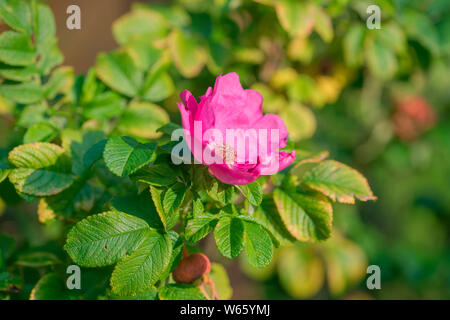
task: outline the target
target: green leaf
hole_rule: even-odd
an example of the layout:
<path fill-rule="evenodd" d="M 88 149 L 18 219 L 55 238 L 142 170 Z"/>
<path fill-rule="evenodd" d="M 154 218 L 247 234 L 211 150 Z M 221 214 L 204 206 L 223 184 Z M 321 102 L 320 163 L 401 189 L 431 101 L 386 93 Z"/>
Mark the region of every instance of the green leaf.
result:
<path fill-rule="evenodd" d="M 88 168 L 92 166 L 94 163 L 102 158 L 107 141 L 108 142 L 107 138 L 102 140 L 96 143 L 90 148 L 87 150 L 83 157 L 83 162 L 84 166 Z"/>
<path fill-rule="evenodd" d="M 44 169 L 16 168 L 12 170 L 9 175 L 9 179 L 14 185 L 17 191 L 24 194 L 38 197 L 49 196 L 57 194 L 71 186 L 73 182 L 73 176 L 69 174 L 52 171 Z"/>
<path fill-rule="evenodd" d="M 175 284 L 170 284 L 160 289 L 158 295 L 160 300 L 206 300 L 206 298 L 200 290 L 200 289 L 196 287 L 191 285 Z"/>
<path fill-rule="evenodd" d="M 168 186 L 174 184 L 177 180 L 177 174 L 169 165 L 165 163 L 159 164 L 153 164 L 147 167 L 145 167 L 139 170 L 130 177 L 140 182 L 156 186 Z"/>
<path fill-rule="evenodd" d="M 171 216 L 176 215 L 184 199 L 186 192 L 186 186 L 182 183 L 177 183 L 170 187 L 165 191 L 162 203 L 164 211 L 167 216 Z M 170 225 L 165 226 L 170 229 Z"/>
<path fill-rule="evenodd" d="M 158 102 L 167 98 L 173 94 L 175 90 L 175 86 L 170 76 L 166 73 L 160 74 L 153 80 L 147 84 L 144 92 L 142 95 L 143 99 L 154 102 Z"/>
<path fill-rule="evenodd" d="M 366 37 L 365 54 L 368 64 L 370 70 L 373 74 L 381 79 L 388 79 L 394 76 L 397 71 L 397 60 L 395 56 L 394 52 L 391 48 L 387 47 L 379 37 Z"/>
<path fill-rule="evenodd" d="M 13 31 L 4 31 L 0 36 L 0 61 L 10 65 L 17 66 L 23 66 L 32 64 L 34 61 L 36 53 L 31 44 L 31 39 L 29 35 L 24 34 Z"/>
<path fill-rule="evenodd" d="M 32 77 L 36 75 L 38 71 L 35 65 L 31 65 L 24 67 L 18 67 L 16 68 L 5 65 L 1 67 L 0 72 L 0 76 L 4 77 L 5 79 L 17 81 L 22 82 L 27 82 L 31 81 Z"/>
<path fill-rule="evenodd" d="M 313 6 L 312 9 L 313 14 L 314 18 L 314 27 L 316 31 L 324 41 L 328 43 L 333 39 L 334 33 L 331 19 L 330 17 L 324 9 L 318 6 Z"/>
<path fill-rule="evenodd" d="M 168 266 L 160 278 L 165 279 L 169 277 L 170 275 L 176 268 L 180 262 L 182 258 L 184 249 L 184 242 L 183 240 L 178 233 L 172 230 L 168 232 L 168 233 L 170 237 L 172 245 L 172 252 L 170 260 Z"/>
<path fill-rule="evenodd" d="M 214 236 L 217 247 L 220 253 L 224 256 L 228 258 L 234 258 L 238 256 L 243 249 L 244 233 L 244 229 L 243 222 L 239 219 L 235 217 L 225 216 L 219 220 L 214 230 Z"/>
<path fill-rule="evenodd" d="M 263 227 L 259 224 L 253 221 L 243 219 L 244 231 L 244 246 L 248 259 L 249 263 L 253 266 L 259 268 L 266 266 L 271 262 L 273 254 L 273 250 L 272 241 L 269 235 Z"/>
<path fill-rule="evenodd" d="M 209 233 L 213 231 L 215 227 L 219 220 L 216 216 L 210 215 L 204 215 L 200 216 L 197 216 L 189 221 L 186 227 L 185 232 L 185 239 L 191 242 L 195 242 L 199 241 L 205 237 Z"/>
<path fill-rule="evenodd" d="M 36 196 L 47 196 L 56 194 L 69 187 L 73 182 L 73 176 L 67 172 L 68 165 L 64 156 L 64 149 L 56 145 L 42 142 L 28 144 L 22 145 L 15 148 L 9 153 L 9 159 L 10 163 L 19 168 L 13 170 L 10 174 L 9 178 L 19 192 Z"/>
<path fill-rule="evenodd" d="M 110 298 L 113 300 L 146 300 L 144 301 L 153 300 L 157 300 L 158 294 L 157 290 L 155 287 L 151 287 L 147 289 L 139 293 L 139 294 L 127 296 L 117 295 L 111 292 Z"/>
<path fill-rule="evenodd" d="M 159 188 L 154 186 L 150 186 L 151 195 L 160 218 L 164 226 L 165 230 L 173 228 L 178 220 L 178 209 L 182 202 L 186 193 L 186 189 L 184 185 L 180 183 L 178 183 L 173 186 L 168 188 Z"/>
<path fill-rule="evenodd" d="M 0 86 L 0 94 L 6 98 L 14 101 L 15 102 L 25 104 L 29 104 L 37 102 L 44 98 L 44 94 L 43 89 L 39 84 L 32 82 L 28 83 L 14 84 L 5 84 Z"/>
<path fill-rule="evenodd" d="M 38 49 L 40 53 L 45 53 L 45 49 L 48 45 L 54 38 L 56 34 L 56 26 L 54 17 L 52 12 L 50 8 L 46 5 L 38 3 L 36 13 L 34 19 L 34 28 L 35 42 Z"/>
<path fill-rule="evenodd" d="M 253 206 L 258 207 L 261 203 L 263 198 L 263 194 L 261 186 L 257 181 L 247 185 L 240 186 L 239 189 L 241 189 L 244 195 Z"/>
<path fill-rule="evenodd" d="M 7 235 L 0 233 L 0 260 L 2 255 L 6 259 L 10 257 L 14 250 L 16 245 L 16 243 L 15 239 Z"/>
<path fill-rule="evenodd" d="M 97 267 L 110 265 L 115 263 L 127 254 L 131 254 L 144 240 L 150 231 L 147 223 L 141 219 L 124 213 L 111 211 L 91 216 L 79 222 L 72 228 L 68 234 L 66 243 L 64 247 L 73 261 L 81 266 L 90 267 Z"/>
<path fill-rule="evenodd" d="M 161 107 L 151 103 L 133 101 L 128 107 L 121 117 L 118 127 L 119 131 L 125 135 L 129 135 L 141 138 L 148 138 L 150 139 L 159 137 L 161 134 L 155 131 L 163 125 L 169 122 L 169 117 L 166 111 Z"/>
<path fill-rule="evenodd" d="M 211 263 L 211 272 L 209 278 L 213 281 L 218 294 L 220 300 L 227 300 L 231 298 L 233 293 L 233 290 L 230 284 L 229 278 L 226 270 L 223 266 L 217 263 Z"/>
<path fill-rule="evenodd" d="M 327 199 L 323 197 L 307 195 L 298 193 L 286 192 L 280 189 L 275 189 L 273 195 L 278 211 L 285 226 L 292 236 L 301 241 L 311 241 L 327 239 L 331 235 L 332 213 L 332 208 Z"/>
<path fill-rule="evenodd" d="M 142 83 L 143 76 L 128 53 L 124 52 L 114 52 L 110 53 L 104 53 L 99 55 L 97 61 L 95 69 L 98 77 L 110 87 L 116 91 L 130 97 L 137 96 Z"/>
<path fill-rule="evenodd" d="M 22 286 L 22 281 L 20 277 L 13 275 L 12 275 L 7 272 L 0 272 L 0 292 L 18 292 Z"/>
<path fill-rule="evenodd" d="M 109 139 L 105 147 L 104 156 L 106 165 L 115 175 L 123 177 L 131 174 L 150 162 L 156 148 L 156 144 L 152 143 L 142 144 L 129 137 L 115 137 L 110 139 Z"/>
<path fill-rule="evenodd" d="M 306 4 L 299 1 L 293 0 L 280 0 L 275 3 L 276 14 L 281 25 L 287 32 L 293 36 L 297 36 L 296 35 L 305 37 L 310 33 L 314 24 L 314 18 L 309 8 Z"/>
<path fill-rule="evenodd" d="M 306 107 L 301 104 L 297 102 L 293 102 L 283 108 L 279 114 L 284 122 L 289 133 L 290 138 L 294 141 L 298 141 L 304 139 L 312 137 L 315 132 L 316 128 L 316 118 L 314 114 L 310 108 Z"/>
<path fill-rule="evenodd" d="M 124 112 L 126 106 L 125 101 L 123 97 L 116 93 L 111 91 L 107 91 L 97 95 L 90 101 L 84 105 L 82 110 L 83 116 L 89 119 L 106 120 L 118 116 Z"/>
<path fill-rule="evenodd" d="M 350 26 L 348 30 L 343 39 L 343 45 L 344 57 L 347 65 L 353 67 L 357 67 L 362 63 L 364 44 L 365 31 L 366 27 L 360 24 Z"/>
<path fill-rule="evenodd" d="M 417 40 L 433 54 L 435 55 L 439 53 L 439 34 L 435 24 L 426 13 L 422 13 L 418 11 L 407 11 L 399 17 L 405 31 L 409 37 Z"/>
<path fill-rule="evenodd" d="M 160 49 L 155 47 L 152 43 L 152 39 L 142 37 L 135 39 L 126 45 L 125 49 L 132 58 L 139 69 L 146 72 L 150 70 L 154 66 L 159 63 L 164 56 L 164 51 Z"/>
<path fill-rule="evenodd" d="M 230 203 L 233 197 L 234 191 L 234 186 L 225 184 L 221 182 L 214 177 L 212 177 L 207 171 L 201 171 L 201 176 L 197 177 L 202 180 L 200 181 L 208 195 L 214 200 L 219 202 L 224 205 Z"/>
<path fill-rule="evenodd" d="M 277 208 L 273 200 L 274 199 L 264 199 L 260 207 L 257 208 L 253 215 L 266 229 L 270 231 L 270 233 L 274 238 L 274 245 L 277 246 L 281 243 L 282 244 L 290 244 L 296 240 L 289 232 L 286 228 L 277 210 Z"/>
<path fill-rule="evenodd" d="M 156 229 L 163 230 L 164 227 L 160 219 L 150 194 L 150 192 L 143 192 L 139 194 L 131 193 L 125 196 L 117 196 L 112 199 L 111 203 L 114 209 L 118 211 L 124 212 L 135 216 L 140 218 L 144 220 L 148 223 L 151 228 Z"/>
<path fill-rule="evenodd" d="M 302 180 L 302 184 L 306 187 L 320 192 L 329 197 L 334 201 L 345 203 L 354 203 L 356 198 L 362 201 L 375 200 L 376 198 L 373 194 L 369 186 L 367 181 L 361 173 L 339 162 L 331 160 L 327 160 L 320 163 L 305 174 Z"/>
<path fill-rule="evenodd" d="M 22 0 L 0 0 L 0 18 L 7 24 L 15 30 L 31 34 L 32 30 L 32 18 L 31 9 L 28 1 Z"/>
<path fill-rule="evenodd" d="M 201 199 L 199 198 L 195 198 L 197 199 L 194 199 L 192 204 L 193 208 L 193 216 L 196 217 L 197 217 L 203 214 L 205 209 Z"/>
<path fill-rule="evenodd" d="M 47 44 L 39 50 L 40 58 L 37 63 L 37 67 L 40 72 L 44 75 L 48 75 L 52 69 L 63 62 L 64 58 L 61 51 L 58 47 L 55 39 Z"/>
<path fill-rule="evenodd" d="M 17 125 L 23 127 L 28 127 L 34 124 L 45 121 L 46 120 L 45 115 L 47 108 L 46 104 L 45 106 L 41 101 L 41 103 L 33 104 L 25 106 L 21 113 L 19 118 L 17 122 Z"/>
<path fill-rule="evenodd" d="M 0 183 L 4 181 L 8 176 L 10 171 L 9 166 L 5 163 L 1 161 L 0 162 Z"/>
<path fill-rule="evenodd" d="M 63 279 L 56 273 L 48 273 L 40 279 L 31 292 L 30 296 L 30 300 L 69 300 L 68 294 L 65 288 Z"/>
<path fill-rule="evenodd" d="M 47 99 L 51 99 L 55 98 L 57 94 L 66 94 L 72 89 L 74 81 L 74 73 L 73 68 L 69 67 L 60 67 L 54 70 L 48 82 L 44 86 L 44 94 Z"/>
<path fill-rule="evenodd" d="M 28 128 L 24 136 L 23 140 L 25 144 L 36 142 L 49 142 L 53 140 L 58 134 L 58 130 L 51 124 L 47 122 L 43 122 L 41 123 L 37 123 Z"/>
<path fill-rule="evenodd" d="M 9 154 L 8 158 L 11 164 L 17 167 L 24 168 L 28 168 L 39 169 L 51 166 L 56 164 L 58 160 L 64 153 L 64 149 L 54 144 L 48 143 L 32 143 L 30 144 L 20 145 L 12 150 Z"/>
<path fill-rule="evenodd" d="M 15 263 L 17 265 L 25 267 L 38 268 L 60 264 L 61 262 L 54 254 L 47 252 L 35 252 L 27 254 L 26 254 L 19 256 L 19 257 Z"/>
<path fill-rule="evenodd" d="M 300 246 L 288 246 L 282 249 L 277 260 L 278 275 L 280 283 L 285 290 L 293 297 L 297 299 L 304 299 L 313 297 L 323 286 L 325 275 L 323 263 L 320 257 L 314 251 L 315 248 L 311 246 Z"/>
<path fill-rule="evenodd" d="M 111 277 L 111 286 L 114 293 L 122 295 L 133 295 L 151 287 L 158 280 L 169 265 L 172 252 L 172 244 L 169 234 L 161 234 L 152 230 L 147 236 L 138 249 L 118 263 Z"/>
<path fill-rule="evenodd" d="M 179 71 L 184 77 L 189 78 L 194 77 L 200 73 L 206 61 L 206 55 L 202 47 L 194 36 L 184 33 L 176 28 L 169 37 L 169 47 L 170 53 L 175 65 Z"/>
<path fill-rule="evenodd" d="M 168 28 L 166 20 L 162 15 L 154 11 L 140 9 L 138 10 L 134 10 L 115 21 L 113 25 L 113 34 L 117 42 L 122 45 L 137 37 L 156 39 L 165 37 L 167 34 Z"/>

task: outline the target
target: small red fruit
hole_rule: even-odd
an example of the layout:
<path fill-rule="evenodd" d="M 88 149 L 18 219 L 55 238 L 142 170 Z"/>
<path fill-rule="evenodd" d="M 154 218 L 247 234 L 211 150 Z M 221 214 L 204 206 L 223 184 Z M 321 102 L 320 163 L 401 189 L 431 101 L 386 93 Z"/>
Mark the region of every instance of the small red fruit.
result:
<path fill-rule="evenodd" d="M 436 121 L 436 116 L 434 110 L 423 97 L 417 96 L 408 96 L 396 102 L 396 111 L 393 116 L 396 134 L 403 140 L 413 140 L 432 127 Z"/>
<path fill-rule="evenodd" d="M 205 275 L 209 274 L 211 270 L 211 265 L 209 260 L 207 256 L 201 253 L 194 253 L 182 259 L 175 270 L 173 272 L 173 276 L 174 280 L 178 283 L 186 284 L 191 283 Z"/>

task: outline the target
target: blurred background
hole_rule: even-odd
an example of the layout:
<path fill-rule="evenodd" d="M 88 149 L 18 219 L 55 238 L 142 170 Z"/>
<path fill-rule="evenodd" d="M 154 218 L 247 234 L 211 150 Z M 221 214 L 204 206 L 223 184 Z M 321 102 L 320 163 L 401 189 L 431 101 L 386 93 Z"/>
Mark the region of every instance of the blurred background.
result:
<path fill-rule="evenodd" d="M 202 94 L 219 73 L 238 72 L 244 87 L 256 89 L 264 95 L 264 112 L 279 113 L 286 123 L 296 148 L 312 151 L 330 150 L 330 157 L 356 168 L 366 176 L 379 201 L 372 203 L 359 203 L 355 206 L 334 204 L 334 236 L 324 243 L 286 245 L 276 251 L 276 258 L 266 269 L 252 269 L 243 257 L 237 261 L 226 260 L 217 254 L 213 240 L 208 238 L 202 244 L 211 260 L 223 263 L 229 273 L 234 299 L 450 299 L 450 114 L 450 2 L 446 0 L 426 1 L 387 0 L 383 1 L 209 0 L 150 1 L 112 0 L 48 1 L 55 15 L 60 48 L 65 57 L 64 64 L 74 67 L 76 75 L 86 73 L 95 63 L 98 53 L 115 49 L 135 37 L 144 36 L 174 43 L 171 58 L 175 71 L 169 72 L 174 85 L 160 105 L 165 108 L 174 122 L 180 121 L 175 103 L 181 90 L 188 88 L 197 96 Z M 59 229 L 54 224 L 40 228 L 33 206 L 20 204 L 18 199 L 6 195 L 11 186 L 5 181 L 0 186 L 0 231 L 13 236 L 25 246 L 58 246 Z M 66 29 L 67 7 L 75 3 L 81 7 L 81 30 Z M 381 267 L 381 290 L 369 290 L 366 285 L 368 264 Z M 371 3 L 381 8 L 381 29 L 367 29 L 366 21 L 370 15 L 366 10 Z M 113 25 L 133 24 L 128 34 L 123 34 Z"/>

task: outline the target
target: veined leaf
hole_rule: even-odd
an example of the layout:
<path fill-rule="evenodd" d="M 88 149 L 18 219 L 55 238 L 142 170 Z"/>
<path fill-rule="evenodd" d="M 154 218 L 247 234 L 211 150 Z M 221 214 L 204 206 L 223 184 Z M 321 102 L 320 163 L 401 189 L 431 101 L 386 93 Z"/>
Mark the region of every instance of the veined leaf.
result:
<path fill-rule="evenodd" d="M 320 192 L 329 197 L 334 201 L 346 203 L 354 203 L 356 198 L 363 201 L 372 200 L 376 199 L 371 190 L 366 179 L 356 170 L 336 161 L 331 160 L 327 160 L 320 163 L 305 174 L 302 180 L 302 184 L 309 188 Z"/>
<path fill-rule="evenodd" d="M 247 220 L 242 219 L 244 227 L 244 245 L 248 260 L 251 265 L 255 267 L 261 268 L 267 265 L 271 262 L 273 254 L 273 250 L 272 241 L 269 235 L 263 227 L 259 224 L 253 221 Z"/>
<path fill-rule="evenodd" d="M 219 221 L 217 217 L 212 215 L 203 215 L 201 216 L 197 216 L 189 221 L 186 227 L 185 232 L 185 238 L 189 241 L 196 242 L 202 239 L 209 233 L 213 231 L 218 221 Z"/>
<path fill-rule="evenodd" d="M 163 163 L 159 164 L 153 164 L 150 166 L 142 168 L 131 176 L 132 178 L 137 180 L 137 181 L 145 183 L 156 186 L 168 186 L 174 184 L 177 180 L 177 176 L 175 171 L 167 164 Z"/>
<path fill-rule="evenodd" d="M 169 284 L 164 287 L 160 289 L 158 295 L 161 300 L 206 300 L 206 298 L 199 288 L 192 285 L 174 284 Z"/>
<path fill-rule="evenodd" d="M 184 185 L 180 183 L 178 183 L 173 186 L 168 188 L 161 188 L 153 186 L 150 186 L 150 190 L 152 197 L 154 203 L 160 218 L 166 230 L 173 228 L 178 220 L 178 209 L 182 202 L 186 193 L 186 189 Z"/>
<path fill-rule="evenodd" d="M 235 217 L 225 216 L 219 220 L 214 230 L 214 236 L 217 247 L 220 253 L 224 256 L 228 258 L 234 258 L 238 256 L 241 252 L 243 248 L 244 234 L 244 229 L 243 222 L 239 219 Z"/>
<path fill-rule="evenodd" d="M 64 154 L 64 149 L 59 146 L 54 144 L 38 142 L 29 144 L 21 145 L 15 148 L 10 152 L 8 157 L 10 162 L 15 166 L 21 168 L 26 168 L 39 169 L 51 166 L 57 164 L 58 158 Z"/>
<path fill-rule="evenodd" d="M 111 277 L 111 285 L 113 292 L 122 295 L 133 295 L 151 287 L 155 282 L 159 280 L 161 276 L 168 266 L 172 253 L 172 243 L 169 234 L 161 234 L 152 230 L 145 238 L 137 250 L 118 263 Z"/>
<path fill-rule="evenodd" d="M 131 174 L 150 162 L 156 148 L 156 144 L 152 143 L 142 144 L 129 137 L 116 137 L 109 139 L 105 147 L 104 154 L 105 163 L 110 170 L 115 174 L 122 177 L 127 176 Z"/>
<path fill-rule="evenodd" d="M 124 213 L 113 211 L 91 216 L 81 221 L 74 226 L 68 234 L 67 241 L 64 247 L 74 262 L 82 266 L 91 267 L 97 267 L 110 265 L 115 263 L 127 254 L 131 254 L 144 240 L 150 231 L 147 223 L 141 219 Z"/>
<path fill-rule="evenodd" d="M 261 205 L 256 210 L 253 215 L 266 229 L 270 231 L 271 235 L 275 238 L 274 244 L 276 247 L 280 244 L 289 244 L 297 240 L 288 232 L 277 210 L 277 208 L 273 200 L 274 199 L 264 199 Z"/>
<path fill-rule="evenodd" d="M 9 176 L 10 180 L 15 186 L 18 191 L 25 194 L 37 196 L 48 196 L 56 194 L 69 187 L 73 182 L 73 176 L 67 172 L 68 164 L 64 163 L 65 159 L 63 155 L 65 150 L 56 145 L 48 143 L 39 142 L 22 145 L 15 148 L 9 153 L 9 161 L 18 168 L 12 170 Z"/>
<path fill-rule="evenodd" d="M 261 203 L 263 198 L 263 194 L 261 186 L 257 181 L 247 185 L 239 186 L 238 188 L 242 191 L 244 195 L 253 206 L 258 207 Z"/>
<path fill-rule="evenodd" d="M 14 185 L 18 192 L 33 196 L 49 196 L 54 195 L 70 187 L 74 180 L 71 174 L 52 171 L 48 169 L 17 168 L 12 170 L 9 175 L 9 179 Z"/>
<path fill-rule="evenodd" d="M 331 235 L 332 209 L 331 205 L 325 197 L 314 196 L 290 192 L 286 192 L 280 189 L 275 189 L 273 195 L 278 211 L 285 226 L 292 236 L 301 241 L 310 241 L 327 239 Z"/>

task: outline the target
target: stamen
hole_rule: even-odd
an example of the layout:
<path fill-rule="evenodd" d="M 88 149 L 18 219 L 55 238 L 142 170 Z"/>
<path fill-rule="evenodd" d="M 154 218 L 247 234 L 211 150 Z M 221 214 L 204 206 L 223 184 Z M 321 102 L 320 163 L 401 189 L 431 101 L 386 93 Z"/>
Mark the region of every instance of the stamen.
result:
<path fill-rule="evenodd" d="M 217 144 L 214 148 L 215 153 L 219 155 L 220 155 L 227 165 L 231 167 L 234 163 L 236 158 L 237 158 L 237 154 L 234 148 L 226 144 Z"/>

